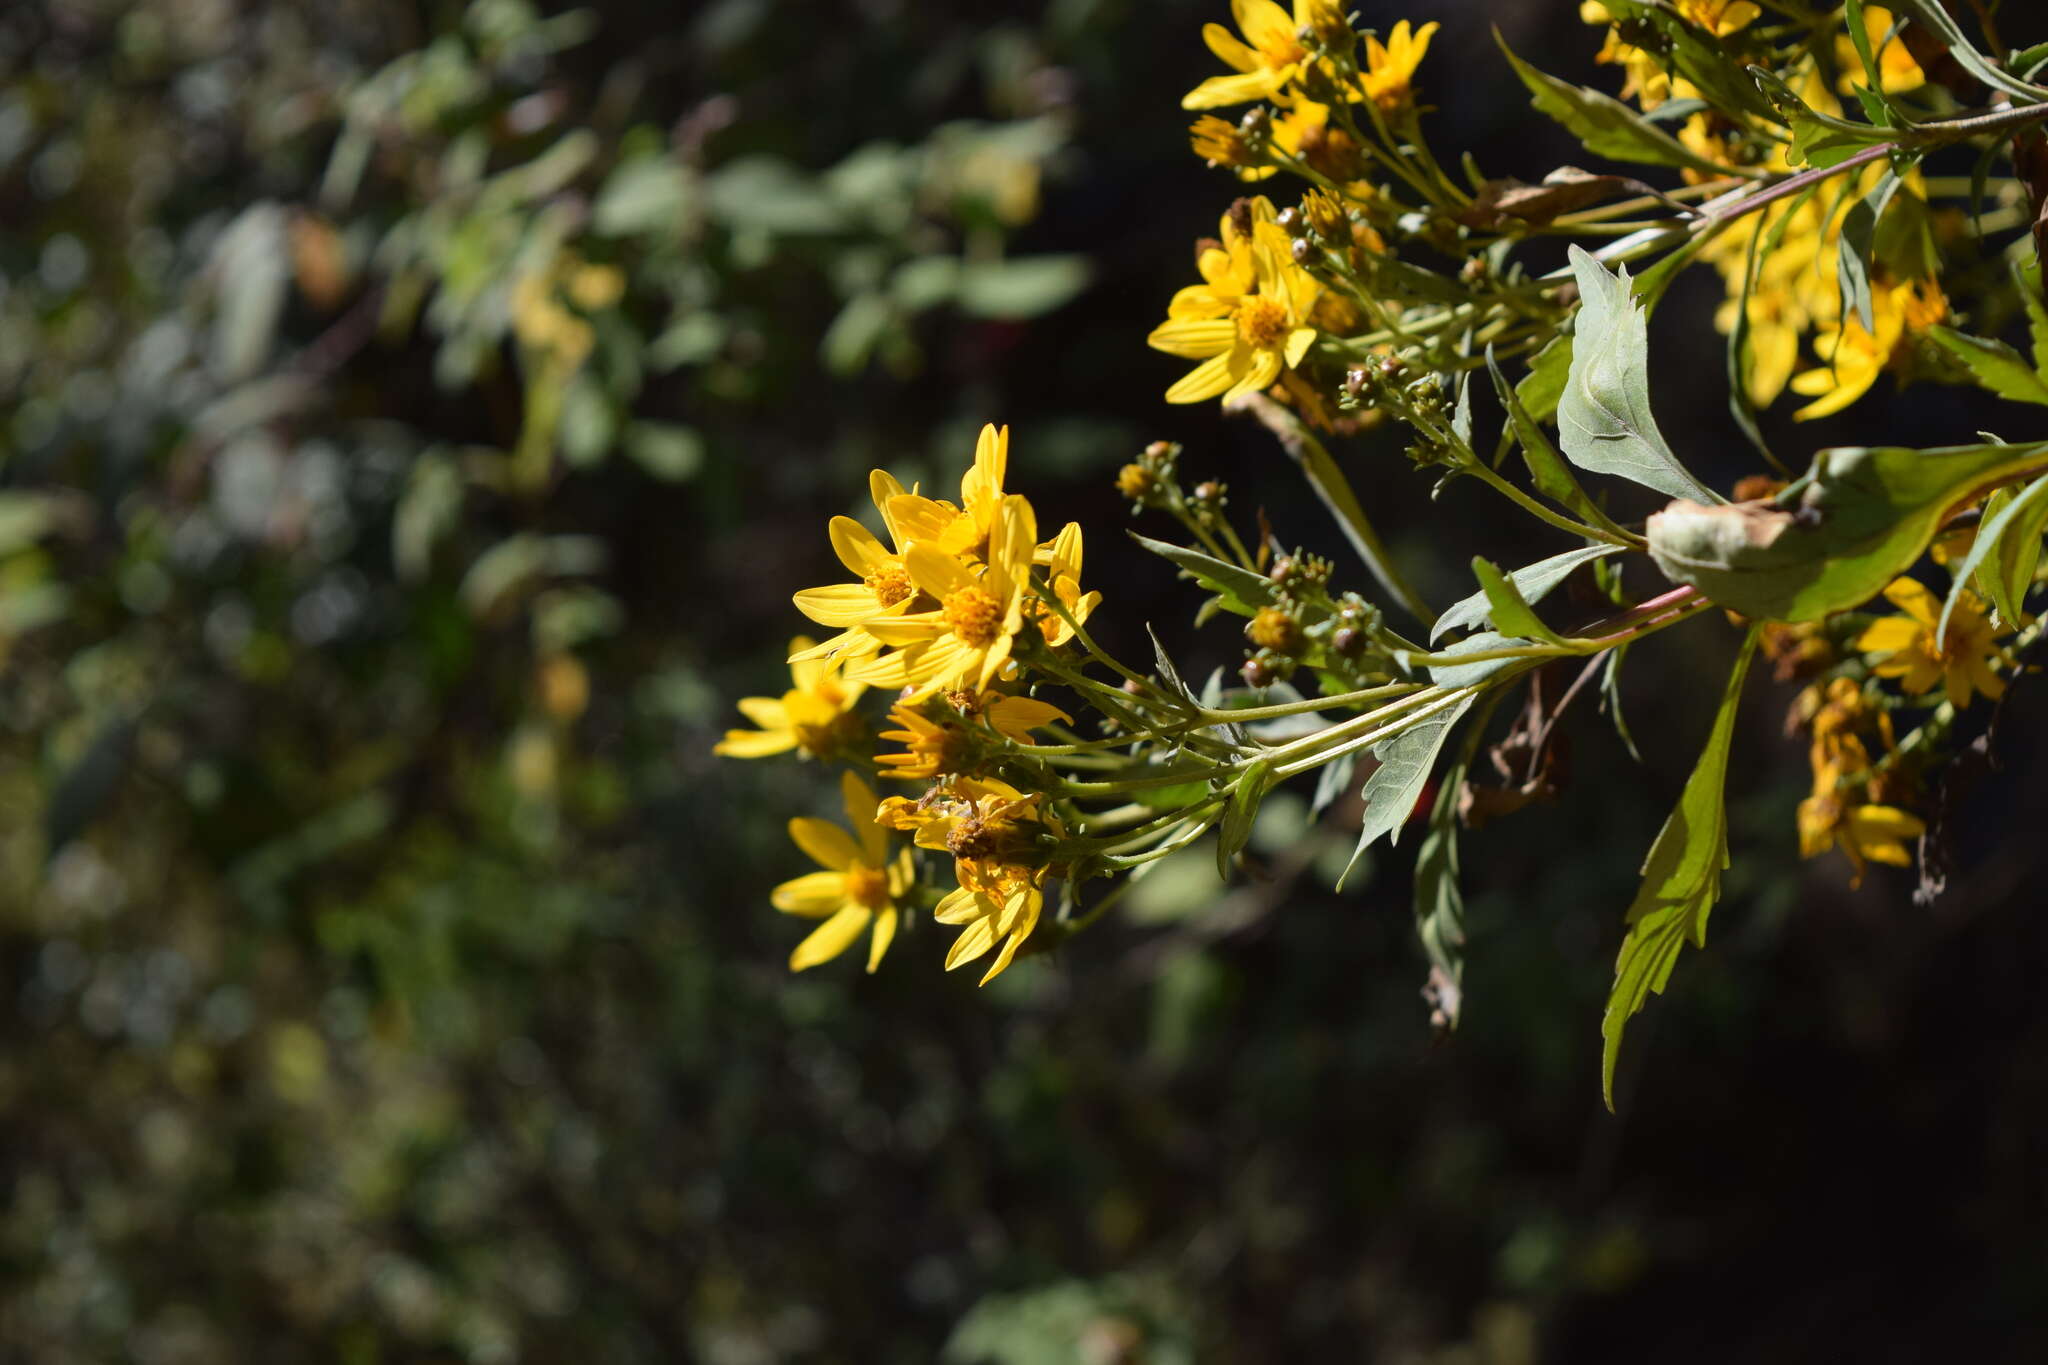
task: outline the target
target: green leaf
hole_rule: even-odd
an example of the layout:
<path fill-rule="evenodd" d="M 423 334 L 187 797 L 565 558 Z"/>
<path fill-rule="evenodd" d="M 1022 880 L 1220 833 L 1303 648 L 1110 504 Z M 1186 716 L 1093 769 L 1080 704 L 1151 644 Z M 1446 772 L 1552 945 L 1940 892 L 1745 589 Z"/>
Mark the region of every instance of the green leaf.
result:
<path fill-rule="evenodd" d="M 2001 341 L 1968 335 L 1943 324 L 1928 328 L 1928 334 L 1966 366 L 1981 387 L 2001 397 L 2016 401 L 2048 405 L 2048 380 L 2015 349 Z"/>
<path fill-rule="evenodd" d="M 1270 760 L 1260 759 L 1255 761 L 1244 770 L 1232 788 L 1220 823 L 1217 856 L 1219 876 L 1227 878 L 1232 860 L 1241 851 L 1250 835 L 1259 807 L 1265 796 L 1278 782 Z"/>
<path fill-rule="evenodd" d="M 1602 1088 L 1607 1108 L 1613 1109 L 1613 1077 L 1625 1026 L 1651 993 L 1662 993 L 1686 939 L 1703 948 L 1709 913 L 1720 892 L 1720 873 L 1728 864 L 1724 789 L 1735 719 L 1744 679 L 1760 632 L 1754 627 L 1748 634 L 1728 679 L 1709 739 L 1677 805 L 1661 829 L 1643 865 L 1643 882 L 1627 914 L 1628 931 L 1617 958 L 1615 979 L 1603 1018 Z"/>
<path fill-rule="evenodd" d="M 1773 110 L 1754 82 L 1730 58 L 1721 39 L 1694 26 L 1662 2 L 1650 3 L 1643 0 L 1602 0 L 1614 21 L 1637 20 L 1655 29 L 1667 52 L 1662 64 L 1699 88 L 1712 104 L 1722 109 L 1745 112 L 1763 118 L 1772 118 Z"/>
<path fill-rule="evenodd" d="M 2048 476 L 2031 482 L 2026 489 L 1997 509 L 1979 529 L 1962 564 L 1952 571 L 1952 584 L 1937 625 L 1935 639 L 1938 646 L 1944 641 L 1949 620 L 1966 586 L 1989 556 L 2009 537 L 2016 541 L 2010 566 L 2015 577 L 2029 550 L 2037 563 L 2044 523 L 2048 523 Z M 2026 582 L 2017 584 L 1994 570 L 1992 595 L 2006 624 L 2016 626 L 2020 618 L 2020 605 L 2031 582 L 2034 564 L 2026 565 Z"/>
<path fill-rule="evenodd" d="M 2041 265 L 2037 261 L 2024 265 L 2015 265 L 2012 270 L 2015 288 L 2024 303 L 2028 317 L 2032 357 L 2037 375 L 2048 381 L 2048 305 L 2043 299 Z"/>
<path fill-rule="evenodd" d="M 1926 450 L 1854 447 L 1819 452 L 1794 511 L 1775 504 L 1750 503 L 1709 507 L 1681 499 L 1650 518 L 1646 529 L 1652 558 L 1671 581 L 1693 585 L 1718 604 L 1758 620 L 1808 621 L 1864 603 L 1919 558 L 1950 511 L 1973 502 L 1995 485 L 2048 468 L 2048 442 L 2024 446 L 1996 444 Z"/>
<path fill-rule="evenodd" d="M 1566 331 L 1554 337 L 1529 360 L 1529 371 L 1515 387 L 1514 393 L 1529 417 L 1539 423 L 1553 420 L 1568 378 L 1573 349 L 1573 336 Z"/>
<path fill-rule="evenodd" d="M 1896 0 L 1889 7 L 1914 19 L 1944 43 L 1953 57 L 1981 82 L 2020 97 L 2022 103 L 2040 103 L 2047 91 L 2011 76 L 2002 66 L 1989 60 L 1971 44 L 1957 23 L 1938 0 Z"/>
<path fill-rule="evenodd" d="M 1475 556 L 1471 567 L 1479 581 L 1495 624 L 1501 631 L 1550 644 L 1563 645 L 1562 637 L 1544 623 L 1506 575 L 1495 565 L 1481 556 Z"/>
<path fill-rule="evenodd" d="M 1617 535 L 1625 534 L 1583 490 L 1568 465 L 1530 411 L 1524 406 L 1519 389 L 1509 389 L 1489 348 L 1488 364 L 1498 398 L 1506 411 L 1510 426 L 1516 437 L 1536 490 L 1590 523 Z M 1568 345 L 1562 353 L 1563 369 L 1569 366 L 1571 353 Z"/>
<path fill-rule="evenodd" d="M 770 155 L 751 155 L 732 160 L 707 177 L 705 184 L 708 207 L 715 220 L 735 231 L 754 231 L 782 235 L 830 234 L 847 226 L 844 210 L 815 180 L 788 162 Z"/>
<path fill-rule="evenodd" d="M 955 286 L 960 310 L 974 316 L 1011 320 L 1036 317 L 1062 306 L 1088 285 L 1092 271 L 1087 257 L 1079 255 L 1044 255 L 1004 261 L 966 262 L 960 269 Z"/>
<path fill-rule="evenodd" d="M 1519 58 L 1509 47 L 1496 26 L 1493 37 L 1532 96 L 1532 107 L 1563 126 L 1590 152 L 1619 161 L 1663 165 L 1701 171 L 1712 176 L 1726 175 L 1726 169 L 1696 154 L 1617 99 L 1595 89 L 1576 86 L 1541 71 Z"/>
<path fill-rule="evenodd" d="M 1902 182 L 1896 170 L 1888 170 L 1869 194 L 1852 206 L 1844 218 L 1839 235 L 1837 259 L 1838 279 L 1843 299 L 1850 304 L 1866 331 L 1874 333 L 1875 328 L 1870 279 L 1873 240 L 1888 203 Z"/>
<path fill-rule="evenodd" d="M 628 425 L 623 435 L 623 445 L 626 453 L 650 475 L 665 482 L 682 482 L 692 477 L 703 464 L 704 438 L 694 429 L 685 425 L 647 420 L 636 420 Z"/>
<path fill-rule="evenodd" d="M 415 583 L 426 578 L 435 545 L 458 524 L 464 496 L 464 482 L 455 460 L 438 447 L 424 452 L 415 462 L 403 494 L 399 498 L 391 531 L 394 567 L 402 582 Z"/>
<path fill-rule="evenodd" d="M 1746 68 L 1778 117 L 1791 131 L 1794 139 L 1786 154 L 1788 163 L 1830 168 L 1869 146 L 1898 140 L 1893 130 L 1856 123 L 1816 111 L 1806 104 L 1784 81 L 1763 67 L 1753 66 Z"/>
<path fill-rule="evenodd" d="M 1474 686 L 1502 675 L 1524 671 L 1557 655 L 1534 656 L 1523 655 L 1465 660 L 1463 656 L 1483 656 L 1499 651 L 1543 648 L 1538 642 L 1484 630 L 1431 654 L 1418 651 L 1397 650 L 1394 655 L 1396 662 L 1405 669 L 1426 669 L 1432 682 L 1441 687 L 1456 688 Z"/>
<path fill-rule="evenodd" d="M 1619 552 L 1622 547 L 1604 543 L 1579 547 L 1523 567 L 1506 576 L 1506 581 L 1526 608 L 1552 591 L 1580 566 Z M 1479 625 L 1488 619 L 1491 603 L 1490 595 L 1484 589 L 1448 607 L 1432 629 L 1431 642 L 1452 629 Z M 1501 630 L 1516 634 L 1529 633 L 1493 614 L 1493 623 Z"/>
<path fill-rule="evenodd" d="M 1883 90 L 1883 78 L 1869 36 L 1864 14 L 1862 0 L 1847 0 L 1844 17 L 1846 29 L 1863 70 L 1867 88 L 1875 93 Z"/>
<path fill-rule="evenodd" d="M 1259 607 L 1270 605 L 1274 599 L 1273 586 L 1266 577 L 1189 548 L 1131 533 L 1138 545 L 1178 565 L 1202 587 L 1219 595 L 1225 608 L 1239 615 L 1252 616 Z"/>
<path fill-rule="evenodd" d="M 1379 761 L 1362 788 L 1365 807 L 1358 845 L 1337 884 L 1339 890 L 1369 846 L 1384 834 L 1397 844 L 1399 831 L 1411 816 L 1451 730 L 1471 706 L 1473 697 L 1467 696 L 1373 747 L 1372 751 Z"/>
<path fill-rule="evenodd" d="M 1685 469 L 1662 438 L 1650 409 L 1647 376 L 1645 316 L 1630 291 L 1626 269 L 1617 276 L 1575 244 L 1569 254 L 1582 299 L 1575 327 L 1575 341 L 1567 384 L 1557 411 L 1560 439 L 1565 454 L 1582 469 L 1621 476 L 1674 497 L 1721 501 Z"/>
<path fill-rule="evenodd" d="M 695 183 L 692 173 L 665 155 L 646 155 L 620 163 L 610 174 L 591 206 L 591 231 L 602 236 L 679 237 L 689 225 L 695 206 Z"/>

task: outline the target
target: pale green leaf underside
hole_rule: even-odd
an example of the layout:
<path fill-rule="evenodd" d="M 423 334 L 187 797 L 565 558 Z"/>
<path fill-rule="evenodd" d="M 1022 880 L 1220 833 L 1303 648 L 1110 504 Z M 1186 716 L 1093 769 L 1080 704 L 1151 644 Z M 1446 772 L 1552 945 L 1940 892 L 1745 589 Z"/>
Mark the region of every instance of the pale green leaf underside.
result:
<path fill-rule="evenodd" d="M 1631 293 L 1627 274 L 1614 275 L 1582 248 L 1570 248 L 1571 263 L 1581 294 L 1570 370 L 1557 412 L 1560 441 L 1566 456 L 1582 469 L 1626 478 L 1669 496 L 1716 502 L 1722 500 L 1687 471 L 1662 437 L 1651 411 L 1647 377 L 1646 317 Z"/>
<path fill-rule="evenodd" d="M 1397 843 L 1399 830 L 1412 813 L 1451 731 L 1469 708 L 1473 699 L 1468 696 L 1373 748 L 1379 763 L 1361 789 L 1366 806 L 1357 847 L 1338 884 L 1340 888 L 1368 847 L 1383 835 L 1391 835 Z"/>
<path fill-rule="evenodd" d="M 1994 444 L 1926 450 L 1855 447 L 1820 452 L 1796 511 L 1760 504 L 1708 507 L 1680 500 L 1651 518 L 1646 529 L 1651 555 L 1669 579 L 1696 587 L 1716 603 L 1758 620 L 1808 621 L 1862 604 L 1919 558 L 1947 516 L 1999 484 L 2048 468 L 2048 442 L 2029 445 Z"/>
<path fill-rule="evenodd" d="M 1562 583 L 1579 566 L 1619 552 L 1623 546 L 1599 544 L 1579 547 L 1515 570 L 1507 576 L 1526 604 L 1536 603 Z M 1439 618 L 1432 630 L 1432 642 L 1451 629 L 1477 627 L 1489 619 L 1489 601 L 1483 589 L 1451 605 Z M 1511 633 L 1518 633 L 1512 625 L 1496 620 L 1493 624 Z"/>

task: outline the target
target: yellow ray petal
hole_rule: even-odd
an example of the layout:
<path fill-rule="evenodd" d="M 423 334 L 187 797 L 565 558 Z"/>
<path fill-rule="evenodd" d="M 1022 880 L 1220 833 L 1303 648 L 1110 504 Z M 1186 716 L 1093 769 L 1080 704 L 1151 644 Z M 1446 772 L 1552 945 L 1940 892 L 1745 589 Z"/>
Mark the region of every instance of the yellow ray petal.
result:
<path fill-rule="evenodd" d="M 842 872 L 856 863 L 859 851 L 851 835 L 836 824 L 812 817 L 797 817 L 790 820 L 788 830 L 791 839 L 813 860 L 827 869 Z"/>
<path fill-rule="evenodd" d="M 845 874 L 834 871 L 820 871 L 803 875 L 776 886 L 770 893 L 771 904 L 780 911 L 814 917 L 823 916 L 834 912 L 847 901 Z"/>
<path fill-rule="evenodd" d="M 846 950 L 867 926 L 873 917 L 871 912 L 858 904 L 848 903 L 805 938 L 790 955 L 790 969 L 800 971 L 830 960 Z"/>

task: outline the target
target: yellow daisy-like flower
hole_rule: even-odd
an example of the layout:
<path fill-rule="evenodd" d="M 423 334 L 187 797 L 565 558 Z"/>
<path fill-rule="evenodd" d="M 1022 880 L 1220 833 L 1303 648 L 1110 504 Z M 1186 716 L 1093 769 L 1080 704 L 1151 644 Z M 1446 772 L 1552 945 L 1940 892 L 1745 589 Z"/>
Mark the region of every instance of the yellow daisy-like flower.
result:
<path fill-rule="evenodd" d="M 1006 969 L 1038 923 L 1043 905 L 1043 881 L 1055 871 L 1045 859 L 1043 843 L 1064 836 L 1062 824 L 1044 805 L 1040 793 L 1025 794 L 1009 784 L 992 779 L 958 778 L 914 801 L 901 797 L 885 799 L 876 818 L 887 827 L 912 830 L 917 846 L 952 853 L 959 887 L 942 898 L 933 913 L 935 921 L 963 928 L 946 959 L 948 971 L 997 949 L 997 957 L 980 981 L 983 985 Z"/>
<path fill-rule="evenodd" d="M 1274 100 L 1305 71 L 1311 60 L 1299 37 L 1301 29 L 1327 27 L 1339 6 L 1329 0 L 1294 0 L 1292 15 L 1272 0 L 1232 0 L 1232 12 L 1242 39 L 1218 23 L 1205 24 L 1202 34 L 1207 47 L 1235 73 L 1209 78 L 1183 98 L 1181 107 L 1192 110 L 1225 107 L 1261 100 Z"/>
<path fill-rule="evenodd" d="M 1902 577 L 1889 584 L 1883 594 L 1905 614 L 1882 618 L 1868 627 L 1856 642 L 1856 649 L 1881 658 L 1872 668 L 1879 677 L 1896 677 L 1907 694 L 1922 694 L 1941 682 L 1951 703 L 1959 709 L 1969 706 L 1978 691 L 1995 700 L 2003 693 L 2004 683 L 1991 666 L 2003 654 L 1994 641 L 2011 630 L 2009 626 L 1994 628 L 1986 615 L 1984 602 L 1966 589 L 1957 600 L 1942 641 L 1934 639 L 1943 602 L 1916 580 Z"/>
<path fill-rule="evenodd" d="M 818 645 L 809 645 L 807 657 L 819 658 L 844 654 L 854 658 L 874 654 L 881 644 L 863 628 L 868 621 L 898 617 L 912 609 L 916 593 L 903 562 L 910 536 L 891 508 L 904 493 L 901 483 L 885 472 L 877 469 L 870 474 L 870 494 L 894 546 L 887 548 L 871 531 L 850 517 L 834 516 L 828 529 L 835 553 L 857 581 L 804 590 L 794 595 L 796 608 L 818 624 L 842 628 L 842 633 Z"/>
<path fill-rule="evenodd" d="M 890 857 L 888 829 L 877 821 L 878 797 L 854 773 L 842 776 L 842 798 L 853 833 L 822 819 L 800 817 L 789 821 L 789 836 L 824 869 L 780 884 L 771 893 L 771 903 L 782 912 L 825 920 L 792 951 L 790 969 L 800 971 L 835 958 L 853 944 L 863 930 L 872 929 L 866 971 L 875 972 L 898 928 L 898 905 L 915 883 L 911 852 L 907 847 Z"/>
<path fill-rule="evenodd" d="M 1192 403 L 1218 397 L 1229 398 L 1263 390 L 1303 359 L 1318 334 L 1307 322 L 1321 288 L 1310 274 L 1293 263 L 1286 234 L 1277 226 L 1271 202 L 1259 196 L 1223 218 L 1221 244 L 1203 249 L 1197 263 L 1205 283 L 1181 289 L 1169 305 L 1169 318 L 1146 339 L 1152 348 L 1202 362 L 1165 392 L 1168 403 Z"/>
<path fill-rule="evenodd" d="M 1003 486 L 1007 468 L 1009 428 L 985 424 L 979 435 L 974 460 L 961 479 L 959 505 L 914 493 L 899 493 L 889 500 L 888 515 L 907 540 L 923 543 L 946 555 L 971 561 L 985 558 L 1005 495 Z"/>
<path fill-rule="evenodd" d="M 1900 36 L 1884 41 L 1896 22 L 1893 13 L 1882 6 L 1866 5 L 1863 10 L 1865 30 L 1876 59 L 1884 92 L 1895 94 L 1917 89 L 1926 83 L 1926 76 Z M 1850 94 L 1865 81 L 1860 59 L 1848 33 L 1836 37 L 1836 63 L 1842 72 L 1837 84 L 1841 93 Z"/>
<path fill-rule="evenodd" d="M 1868 862 L 1910 866 L 1911 856 L 1903 841 L 1924 835 L 1925 825 L 1919 817 L 1896 807 L 1876 804 L 1850 804 L 1834 790 L 1818 790 L 1799 805 L 1797 821 L 1802 858 L 1813 858 L 1839 846 L 1854 868 L 1852 886 L 1860 885 Z"/>
<path fill-rule="evenodd" d="M 903 647 L 894 653 L 851 666 L 848 676 L 883 685 L 909 685 L 917 697 L 942 688 L 987 690 L 1008 664 L 1021 626 L 1036 546 L 1036 516 L 1023 496 L 1010 495 L 1002 499 L 984 567 L 978 568 L 924 540 L 913 543 L 903 559 L 914 585 L 937 604 L 933 610 L 868 623 L 865 628 L 884 643 Z"/>
<path fill-rule="evenodd" d="M 1034 744 L 1030 731 L 1056 721 L 1071 723 L 1071 717 L 1059 708 L 1035 699 L 992 692 L 976 694 L 958 691 L 921 707 L 901 703 L 891 710 L 889 719 L 900 728 L 881 732 L 878 738 L 903 744 L 906 752 L 878 754 L 877 761 L 884 776 L 922 780 L 955 775 L 971 775 L 987 758 L 992 737 L 1027 747 Z"/>
<path fill-rule="evenodd" d="M 1789 385 L 1795 392 L 1816 399 L 1793 414 L 1795 420 L 1810 420 L 1842 411 L 1867 393 L 1880 375 L 1900 358 L 1910 335 L 1942 321 L 1947 317 L 1947 299 L 1934 281 L 1911 281 L 1887 288 L 1875 288 L 1871 294 L 1874 332 L 1865 328 L 1861 317 L 1852 314 L 1819 331 L 1814 348 L 1829 364 L 1794 376 Z"/>
<path fill-rule="evenodd" d="M 791 641 L 791 653 L 800 657 L 790 665 L 793 687 L 779 698 L 759 697 L 741 698 L 737 704 L 742 714 L 760 728 L 756 730 L 729 730 L 713 752 L 726 757 L 759 758 L 798 749 L 813 757 L 822 757 L 847 746 L 860 724 L 851 712 L 867 685 L 843 677 L 841 664 L 803 656 L 813 648 L 813 640 L 800 636 Z"/>
<path fill-rule="evenodd" d="M 1413 99 L 1412 83 L 1416 70 L 1426 54 L 1431 39 L 1440 26 L 1434 20 L 1411 32 L 1410 22 L 1402 19 L 1393 26 L 1384 45 L 1374 35 L 1366 38 L 1367 68 L 1363 81 L 1364 93 L 1384 111 L 1390 113 L 1409 106 Z"/>
<path fill-rule="evenodd" d="M 1048 645 L 1056 649 L 1074 637 L 1075 632 L 1068 620 L 1084 625 L 1103 596 L 1099 591 L 1081 592 L 1079 585 L 1084 551 L 1082 531 L 1078 523 L 1069 522 L 1053 540 L 1038 547 L 1034 555 L 1034 566 L 1042 569 L 1066 615 L 1056 611 L 1040 596 L 1030 597 L 1025 604 L 1025 615 L 1038 629 Z"/>

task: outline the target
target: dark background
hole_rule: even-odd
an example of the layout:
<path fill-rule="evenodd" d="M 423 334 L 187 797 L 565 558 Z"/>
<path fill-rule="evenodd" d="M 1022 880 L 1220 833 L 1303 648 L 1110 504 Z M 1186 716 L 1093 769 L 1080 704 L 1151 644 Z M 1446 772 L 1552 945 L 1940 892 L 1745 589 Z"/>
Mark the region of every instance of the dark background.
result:
<path fill-rule="evenodd" d="M 187 553 L 230 468 L 196 433 L 217 390 L 137 363 L 152 327 L 221 285 L 205 246 L 247 204 L 315 205 L 347 90 L 387 62 L 460 31 L 461 6 L 354 0 L 315 17 L 281 5 L 105 2 L 22 6 L 0 17 L 0 223 L 7 491 L 76 493 L 45 545 L 1 561 L 15 587 L 62 586 L 56 614 L 0 632 L 0 1331 L 0 1355 L 19 1360 L 277 1360 L 1132 1361 L 2034 1360 L 2048 1347 L 2045 1111 L 2039 682 L 2015 686 L 1988 775 L 1956 809 L 1961 874 L 1931 907 L 1914 904 L 1912 875 L 1796 860 L 1804 752 L 1780 731 L 1794 689 L 1753 677 L 1729 796 L 1734 862 L 1709 940 L 1632 1028 L 1612 1116 L 1598 1100 L 1599 1018 L 1638 864 L 1702 741 L 1736 632 L 1706 618 L 1637 650 L 1624 685 L 1643 765 L 1585 708 L 1563 799 L 1466 837 L 1471 940 L 1463 1027 L 1433 1040 L 1409 912 L 1406 838 L 1339 897 L 1326 888 L 1352 837 L 1282 810 L 1253 846 L 1265 874 L 1222 890 L 1197 857 L 1088 934 L 978 990 L 918 931 L 870 978 L 849 959 L 792 979 L 782 964 L 802 928 L 769 910 L 768 887 L 805 869 L 782 824 L 836 803 L 815 765 L 713 759 L 736 696 L 780 693 L 792 591 L 837 578 L 823 523 L 860 507 L 868 466 L 949 484 L 985 420 L 1014 426 L 1011 481 L 1050 520 L 1084 523 L 1105 644 L 1137 658 L 1150 619 L 1196 675 L 1238 653 L 1228 624 L 1193 632 L 1188 588 L 1124 540 L 1114 470 L 1150 439 L 1184 441 L 1189 476 L 1226 479 L 1236 511 L 1353 567 L 1262 431 L 1159 399 L 1183 364 L 1142 345 L 1236 187 L 1188 155 L 1179 95 L 1213 70 L 1198 33 L 1221 3 L 598 4 L 585 42 L 501 70 L 480 102 L 495 165 L 528 155 L 503 110 L 540 89 L 615 147 L 643 128 L 709 173 L 756 153 L 817 173 L 871 143 L 917 146 L 948 120 L 1051 116 L 1062 130 L 1033 220 L 1004 226 L 1007 253 L 1085 255 L 1093 283 L 1042 316 L 994 320 L 943 307 L 903 322 L 908 349 L 831 369 L 819 348 L 874 243 L 850 228 L 744 245 L 746 205 L 672 249 L 713 279 L 727 338 L 712 361 L 645 380 L 631 409 L 701 433 L 693 476 L 664 482 L 617 458 L 567 474 L 537 501 L 472 488 L 423 578 L 393 572 L 396 485 L 425 451 L 511 445 L 521 404 L 516 366 L 439 376 L 430 321 L 375 337 L 294 297 L 265 374 L 317 362 L 318 397 L 263 424 L 292 478 L 339 468 L 347 533 L 253 535 L 211 554 Z M 1527 179 L 1586 156 L 1529 111 L 1488 30 L 1549 71 L 1616 88 L 1574 6 L 1466 2 L 1363 16 L 1444 21 L 1420 80 L 1436 148 Z M 1561 548 L 1467 483 L 1431 496 L 1388 430 L 1342 444 L 1339 459 L 1431 599 L 1460 597 L 1471 553 L 1518 563 Z M 465 568 L 517 533 L 595 536 L 618 628 L 579 641 L 589 706 L 546 720 L 534 680 L 546 593 L 478 605 Z M 1726 411 L 1714 275 L 1693 271 L 1651 327 L 1657 413 L 1684 457 L 1723 488 L 1755 465 Z M 1840 419 L 1766 428 L 1793 460 L 1836 440 L 1950 443 L 2027 421 L 1961 392 L 1885 385 Z M 355 301 L 379 280 L 369 244 L 447 184 L 387 142 L 348 213 Z M 337 631 L 310 629 L 305 602 L 342 589 L 365 605 Z M 942 247 L 978 230 L 959 206 L 918 211 Z M 646 334 L 661 294 L 624 256 Z M 444 112 L 412 135 L 439 149 L 464 116 Z"/>

